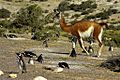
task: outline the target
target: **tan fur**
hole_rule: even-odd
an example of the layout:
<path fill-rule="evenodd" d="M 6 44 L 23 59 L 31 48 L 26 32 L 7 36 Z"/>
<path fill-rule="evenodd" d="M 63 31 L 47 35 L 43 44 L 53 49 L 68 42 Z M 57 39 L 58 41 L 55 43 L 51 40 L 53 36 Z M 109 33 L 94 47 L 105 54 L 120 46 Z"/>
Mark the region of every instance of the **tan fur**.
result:
<path fill-rule="evenodd" d="M 60 26 L 62 30 L 75 36 L 78 38 L 78 42 L 79 42 L 81 48 L 89 55 L 88 51 L 84 48 L 82 37 L 84 38 L 85 37 L 90 37 L 91 33 L 92 35 L 99 43 L 100 48 L 98 52 L 98 56 L 102 55 L 101 54 L 101 51 L 103 46 L 101 36 L 102 38 L 102 32 L 104 24 L 105 26 L 108 24 L 104 23 L 98 23 L 93 21 L 83 20 L 79 21 L 72 25 L 67 25 L 67 23 L 66 23 L 64 18 L 62 14 L 61 17 L 60 22 Z"/>

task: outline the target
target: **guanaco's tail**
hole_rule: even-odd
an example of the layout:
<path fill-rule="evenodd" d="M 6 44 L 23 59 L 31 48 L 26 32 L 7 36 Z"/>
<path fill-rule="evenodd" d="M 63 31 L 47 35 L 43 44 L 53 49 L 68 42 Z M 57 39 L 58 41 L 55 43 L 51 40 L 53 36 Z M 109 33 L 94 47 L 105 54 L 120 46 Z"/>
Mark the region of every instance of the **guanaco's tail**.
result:
<path fill-rule="evenodd" d="M 98 23 L 102 26 L 108 26 L 107 23 L 101 22 L 103 23 Z"/>

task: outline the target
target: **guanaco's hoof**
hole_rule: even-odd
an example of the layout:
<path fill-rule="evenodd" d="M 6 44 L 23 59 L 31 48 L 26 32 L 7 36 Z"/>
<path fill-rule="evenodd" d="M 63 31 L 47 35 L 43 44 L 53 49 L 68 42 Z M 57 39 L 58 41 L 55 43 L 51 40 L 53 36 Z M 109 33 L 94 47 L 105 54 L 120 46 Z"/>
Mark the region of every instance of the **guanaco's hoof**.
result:
<path fill-rule="evenodd" d="M 94 55 L 93 57 L 100 57 L 98 55 Z"/>
<path fill-rule="evenodd" d="M 77 55 L 77 54 L 74 48 L 73 48 L 70 55 L 72 57 L 76 57 Z"/>

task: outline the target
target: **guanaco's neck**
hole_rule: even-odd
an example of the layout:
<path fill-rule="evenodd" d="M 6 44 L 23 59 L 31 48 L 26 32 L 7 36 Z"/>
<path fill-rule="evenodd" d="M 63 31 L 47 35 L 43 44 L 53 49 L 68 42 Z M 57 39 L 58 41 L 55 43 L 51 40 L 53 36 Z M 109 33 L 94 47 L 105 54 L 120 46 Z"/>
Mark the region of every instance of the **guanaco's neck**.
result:
<path fill-rule="evenodd" d="M 65 19 L 61 14 L 60 21 L 60 26 L 62 30 L 66 32 L 71 33 L 72 26 L 71 25 L 67 25 L 66 21 L 65 23 Z"/>

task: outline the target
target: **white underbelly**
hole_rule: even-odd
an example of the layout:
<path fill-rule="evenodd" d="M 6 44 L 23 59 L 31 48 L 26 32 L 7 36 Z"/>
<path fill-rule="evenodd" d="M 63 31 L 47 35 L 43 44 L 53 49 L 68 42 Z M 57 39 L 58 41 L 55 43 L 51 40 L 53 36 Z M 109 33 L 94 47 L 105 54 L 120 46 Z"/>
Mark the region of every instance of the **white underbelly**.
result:
<path fill-rule="evenodd" d="M 80 37 L 84 38 L 85 37 L 90 37 L 93 33 L 94 27 L 92 26 L 90 27 L 89 28 L 89 29 L 84 32 L 78 31 L 80 36 Z"/>

